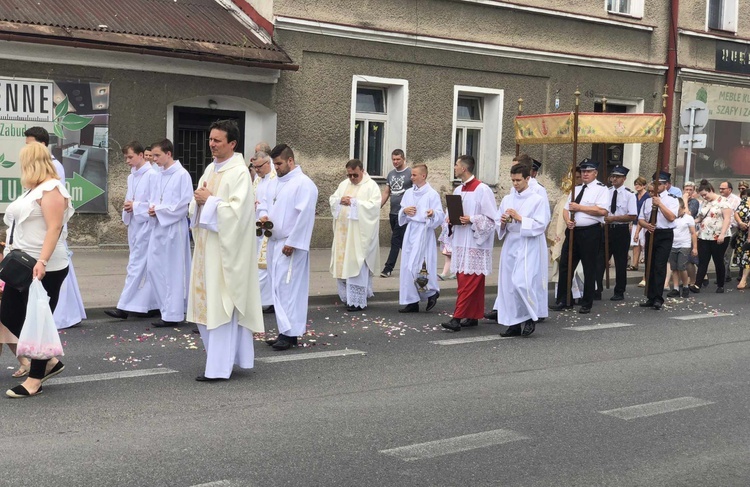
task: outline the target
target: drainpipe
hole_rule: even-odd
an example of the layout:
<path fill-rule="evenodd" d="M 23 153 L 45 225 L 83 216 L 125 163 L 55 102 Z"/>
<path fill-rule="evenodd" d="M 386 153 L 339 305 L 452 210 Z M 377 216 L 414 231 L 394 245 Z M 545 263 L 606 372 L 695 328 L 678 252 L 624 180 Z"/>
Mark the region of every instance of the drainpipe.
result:
<path fill-rule="evenodd" d="M 664 141 L 663 148 L 662 167 L 661 169 L 668 172 L 670 164 L 670 155 L 672 144 L 672 133 L 674 102 L 676 80 L 677 58 L 678 15 L 679 11 L 679 0 L 670 0 L 670 18 L 668 40 L 667 65 L 668 65 L 666 76 L 667 94 L 668 95 L 666 113 Z"/>

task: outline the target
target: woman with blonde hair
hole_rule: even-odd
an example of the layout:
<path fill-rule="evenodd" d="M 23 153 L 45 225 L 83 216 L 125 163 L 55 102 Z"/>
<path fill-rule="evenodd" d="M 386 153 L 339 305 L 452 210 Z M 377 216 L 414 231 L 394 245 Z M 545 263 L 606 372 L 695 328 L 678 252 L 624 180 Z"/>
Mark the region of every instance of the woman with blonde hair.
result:
<path fill-rule="evenodd" d="M 60 288 L 68 272 L 68 255 L 65 245 L 64 226 L 74 212 L 69 193 L 58 177 L 47 148 L 42 143 L 32 142 L 25 146 L 20 152 L 21 182 L 26 191 L 7 207 L 3 222 L 9 227 L 5 251 L 6 255 L 12 249 L 20 249 L 37 260 L 33 270 L 33 277 L 41 282 L 49 296 L 50 309 L 54 312 L 59 296 Z M 28 377 L 23 383 L 6 391 L 6 395 L 12 398 L 25 398 L 42 393 L 42 383 L 63 371 L 65 365 L 55 357 L 49 360 L 32 359 Z M 19 336 L 25 320 L 28 291 L 21 292 L 6 285 L 0 305 L 0 320 L 15 336 Z"/>

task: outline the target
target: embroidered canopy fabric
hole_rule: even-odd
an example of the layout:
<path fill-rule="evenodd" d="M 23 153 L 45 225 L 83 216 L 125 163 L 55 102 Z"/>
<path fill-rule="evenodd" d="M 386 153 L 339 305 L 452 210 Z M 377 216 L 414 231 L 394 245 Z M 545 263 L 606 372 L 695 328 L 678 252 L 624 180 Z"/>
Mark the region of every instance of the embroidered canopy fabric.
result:
<path fill-rule="evenodd" d="M 665 117 L 663 113 L 651 114 L 579 113 L 578 128 L 578 143 L 661 143 L 664 137 Z M 523 145 L 530 144 L 558 144 L 573 143 L 573 131 L 574 113 L 545 114 L 518 116 L 515 121 L 516 142 Z"/>

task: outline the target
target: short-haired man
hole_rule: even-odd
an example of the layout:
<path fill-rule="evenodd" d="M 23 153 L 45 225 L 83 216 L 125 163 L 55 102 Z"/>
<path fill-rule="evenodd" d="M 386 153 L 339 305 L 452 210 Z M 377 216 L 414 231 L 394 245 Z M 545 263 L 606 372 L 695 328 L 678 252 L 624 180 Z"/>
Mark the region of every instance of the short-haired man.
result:
<path fill-rule="evenodd" d="M 653 185 L 657 188 L 657 195 L 645 200 L 641 208 L 638 224 L 647 231 L 645 249 L 649 248 L 650 239 L 653 239 L 652 254 L 646 255 L 646 259 L 651 259 L 649 274 L 646 278 L 648 282 L 647 301 L 640 303 L 640 307 L 650 307 L 656 310 L 662 309 L 664 300 L 663 293 L 667 271 L 667 266 L 673 243 L 675 222 L 679 211 L 679 203 L 677 197 L 668 192 L 667 185 L 671 178 L 670 174 L 665 171 L 654 175 Z M 655 225 L 650 223 L 652 208 L 657 210 Z"/>
<path fill-rule="evenodd" d="M 152 152 L 155 162 L 160 168 L 154 182 L 149 200 L 148 214 L 151 218 L 153 227 L 149 242 L 149 254 L 147 262 L 148 275 L 157 298 L 161 315 L 160 321 L 151 324 L 155 327 L 174 327 L 184 321 L 187 302 L 187 294 L 190 275 L 191 259 L 187 217 L 189 204 L 193 198 L 193 189 L 191 177 L 178 160 L 173 159 L 174 145 L 168 138 L 152 145 Z"/>
<path fill-rule="evenodd" d="M 395 267 L 399 252 L 402 247 L 403 240 L 407 225 L 399 225 L 398 216 L 401 200 L 405 192 L 412 186 L 411 177 L 411 170 L 407 165 L 404 151 L 400 149 L 395 149 L 391 155 L 392 162 L 394 169 L 389 172 L 386 178 L 386 185 L 382 196 L 381 207 L 390 199 L 390 203 L 389 220 L 392 232 L 390 251 L 383 269 L 381 273 L 381 277 L 390 277 Z"/>
<path fill-rule="evenodd" d="M 339 296 L 350 312 L 363 311 L 367 305 L 367 299 L 372 296 L 372 276 L 379 266 L 379 229 L 381 198 L 379 187 L 364 170 L 361 160 L 353 159 L 346 163 L 347 179 L 340 183 L 335 193 L 329 197 L 329 204 L 332 212 L 334 233 L 330 268 L 330 272 L 337 281 Z"/>
<path fill-rule="evenodd" d="M 462 327 L 478 326 L 478 320 L 484 316 L 485 281 L 487 275 L 492 272 L 492 250 L 494 242 L 495 224 L 497 209 L 494 195 L 491 189 L 474 176 L 475 160 L 470 154 L 458 157 L 454 165 L 454 176 L 463 183 L 455 188 L 453 195 L 461 195 L 463 214 L 460 218 L 460 225 L 452 226 L 452 248 L 451 271 L 457 275 L 457 299 L 452 319 L 440 326 L 452 331 L 460 331 Z"/>
<path fill-rule="evenodd" d="M 251 168 L 255 169 L 256 177 L 253 182 L 255 197 L 255 207 L 257 212 L 259 205 L 264 199 L 271 181 L 276 178 L 276 173 L 273 167 L 272 160 L 268 152 L 262 151 L 257 151 L 251 161 Z M 258 243 L 257 249 L 261 299 L 264 313 L 274 313 L 272 286 L 267 267 L 267 258 L 268 238 L 261 231 L 261 235 L 257 237 Z M 264 143 L 255 146 L 262 148 Z"/>
<path fill-rule="evenodd" d="M 61 287 L 57 306 L 53 314 L 57 329 L 63 329 L 68 328 L 80 323 L 83 319 L 87 318 L 72 260 L 72 252 L 68 250 L 70 256 L 68 273 Z M 34 126 L 27 129 L 24 133 L 26 144 L 34 141 L 41 143 L 47 147 L 50 141 L 49 133 L 42 127 L 38 126 Z M 66 176 L 65 171 L 63 166 L 50 151 L 53 164 L 60 180 L 65 184 Z M 64 229 L 67 235 L 67 223 Z M 65 244 L 67 248 L 67 240 Z"/>
<path fill-rule="evenodd" d="M 530 174 L 530 165 L 517 163 L 511 167 L 510 174 L 514 191 L 504 197 L 498 210 L 497 233 L 500 240 L 505 239 L 501 252 L 498 287 L 498 323 L 509 328 L 500 336 L 529 336 L 535 329 L 536 322 L 548 316 L 548 254 L 546 242 L 545 231 L 549 223 L 549 212 L 543 209 L 549 204 L 537 193 L 532 192 L 529 186 Z"/>
<path fill-rule="evenodd" d="M 209 146 L 214 159 L 204 172 L 193 195 L 190 210 L 195 246 L 195 251 L 190 279 L 187 320 L 197 324 L 206 352 L 205 371 L 195 379 L 202 382 L 230 379 L 235 364 L 244 369 L 254 368 L 254 349 L 253 332 L 264 332 L 261 310 L 256 258 L 255 209 L 252 183 L 242 154 L 234 152 L 241 134 L 234 120 L 220 120 L 210 125 Z"/>
<path fill-rule="evenodd" d="M 440 294 L 437 273 L 437 248 L 434 230 L 441 226 L 445 217 L 440 197 L 427 181 L 428 167 L 424 164 L 417 164 L 411 168 L 411 178 L 412 186 L 404 194 L 398 216 L 398 224 L 407 226 L 404 238 L 405 245 L 401 257 L 399 297 L 399 304 L 406 306 L 398 311 L 404 313 L 419 312 L 419 301 L 427 300 L 426 311 L 430 311 L 435 306 Z M 427 282 L 422 285 L 417 284 L 417 278 L 425 278 L 419 274 L 424 267 L 427 273 Z"/>
<path fill-rule="evenodd" d="M 589 314 L 593 305 L 596 283 L 598 254 L 602 236 L 601 227 L 608 212 L 607 208 L 610 203 L 609 192 L 605 185 L 596 180 L 598 172 L 598 162 L 585 158 L 580 164 L 582 184 L 575 188 L 575 197 L 573 201 L 569 199 L 563 211 L 563 215 L 567 228 L 565 239 L 561 252 L 556 303 L 549 308 L 558 312 L 569 308 L 567 301 L 569 289 L 569 271 L 573 273 L 579 263 L 582 263 L 584 275 L 584 291 L 580 303 L 579 314 Z M 568 263 L 571 234 L 573 238 L 572 247 L 573 263 L 569 270 Z"/>
<path fill-rule="evenodd" d="M 609 201 L 608 214 L 604 219 L 608 230 L 609 238 L 608 247 L 609 255 L 605 257 L 604 240 L 603 236 L 599 251 L 597 266 L 597 290 L 594 298 L 598 300 L 602 299 L 603 282 L 605 267 L 613 256 L 615 265 L 616 275 L 614 293 L 610 300 L 615 301 L 623 301 L 627 282 L 627 266 L 630 243 L 630 224 L 637 220 L 637 202 L 635 193 L 623 185 L 630 169 L 618 164 L 612 169 L 610 177 L 613 185 L 609 188 Z"/>
<path fill-rule="evenodd" d="M 121 148 L 131 172 L 127 179 L 127 188 L 122 213 L 122 220 L 128 230 L 129 256 L 125 283 L 116 308 L 112 310 L 105 310 L 105 314 L 120 319 L 128 319 L 129 312 L 146 313 L 159 307 L 152 283 L 148 278 L 147 265 L 150 237 L 154 222 L 148 214 L 150 196 L 158 176 L 144 156 L 144 147 L 137 141 L 132 141 Z"/>
<path fill-rule="evenodd" d="M 310 178 L 302 172 L 302 168 L 296 165 L 293 150 L 285 144 L 279 144 L 271 150 L 270 155 L 278 177 L 270 181 L 269 187 L 259 205 L 258 217 L 261 224 L 268 222 L 273 224 L 268 242 L 267 259 L 278 333 L 277 337 L 266 342 L 278 351 L 285 350 L 297 345 L 297 338 L 306 333 L 310 274 L 310 262 L 309 249 L 315 218 L 318 190 Z"/>
<path fill-rule="evenodd" d="M 731 182 L 726 179 L 719 184 L 719 194 L 726 199 L 729 204 L 732 211 L 732 217 L 730 221 L 730 234 L 731 232 L 730 242 L 725 252 L 723 261 L 724 261 L 726 275 L 725 279 L 726 283 L 731 281 L 731 264 L 735 246 L 734 245 L 733 241 L 738 231 L 738 225 L 736 220 L 733 215 L 740 204 L 741 199 L 738 195 L 733 193 L 733 186 Z M 724 283 L 717 283 L 718 286 L 723 287 Z"/>

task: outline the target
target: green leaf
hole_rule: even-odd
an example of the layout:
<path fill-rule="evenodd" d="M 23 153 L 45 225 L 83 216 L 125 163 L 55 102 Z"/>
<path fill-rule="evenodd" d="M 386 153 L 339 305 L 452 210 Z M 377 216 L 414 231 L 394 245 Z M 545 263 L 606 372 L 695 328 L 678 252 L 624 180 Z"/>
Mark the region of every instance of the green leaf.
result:
<path fill-rule="evenodd" d="M 5 159 L 4 153 L 2 154 L 0 154 L 0 163 L 1 163 L 6 160 Z"/>
<path fill-rule="evenodd" d="M 54 127 L 54 133 L 62 140 L 64 140 L 64 134 L 63 129 L 59 122 L 55 122 Z"/>
<path fill-rule="evenodd" d="M 79 131 L 85 127 L 90 124 L 93 119 L 88 117 L 81 116 L 74 113 L 68 113 L 63 117 L 61 121 L 61 125 L 66 129 L 70 131 Z"/>
<path fill-rule="evenodd" d="M 6 169 L 10 168 L 16 164 L 14 161 L 4 160 L 1 163 L 0 161 L 0 166 L 1 166 Z"/>
<path fill-rule="evenodd" d="M 67 95 L 59 104 L 55 107 L 54 114 L 55 119 L 59 118 L 63 116 L 68 113 L 69 103 Z"/>

